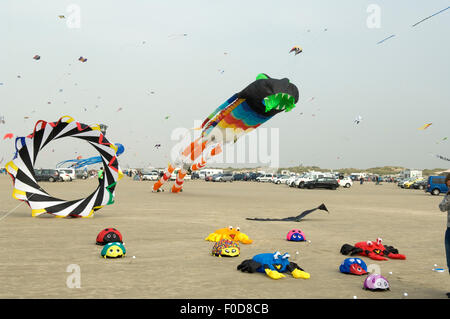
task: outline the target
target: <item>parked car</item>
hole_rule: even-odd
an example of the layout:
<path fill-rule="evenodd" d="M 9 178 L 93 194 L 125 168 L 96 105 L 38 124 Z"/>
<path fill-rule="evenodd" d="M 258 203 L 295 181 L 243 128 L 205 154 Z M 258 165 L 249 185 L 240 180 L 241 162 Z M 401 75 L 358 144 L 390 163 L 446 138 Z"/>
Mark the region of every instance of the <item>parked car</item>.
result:
<path fill-rule="evenodd" d="M 60 168 L 56 170 L 61 174 L 59 175 L 66 174 L 70 177 L 70 180 L 72 180 L 76 179 L 76 174 L 75 169 L 71 168 Z"/>
<path fill-rule="evenodd" d="M 318 188 L 326 188 L 336 190 L 339 186 L 339 184 L 336 179 L 329 177 L 321 177 L 323 178 L 318 178 L 311 181 L 309 181 L 305 182 L 304 187 L 309 189 Z"/>
<path fill-rule="evenodd" d="M 273 179 L 273 183 L 278 184 L 284 183 L 285 184 L 290 178 L 290 176 L 288 175 L 282 175 L 278 176 Z"/>
<path fill-rule="evenodd" d="M 245 174 L 241 173 L 237 173 L 233 175 L 233 180 L 235 181 L 240 180 L 244 180 L 244 178 Z"/>
<path fill-rule="evenodd" d="M 412 179 L 404 183 L 403 188 L 407 188 L 407 189 L 411 188 L 412 185 L 416 182 L 418 182 L 424 180 L 423 178 L 416 178 Z"/>
<path fill-rule="evenodd" d="M 233 182 L 233 174 L 230 172 L 226 172 L 222 174 L 217 174 L 217 176 L 215 177 L 213 177 L 213 181 L 216 182 Z"/>
<path fill-rule="evenodd" d="M 424 190 L 426 188 L 427 184 L 427 180 L 423 179 L 423 180 L 418 181 L 414 183 L 413 184 L 410 188 Z"/>
<path fill-rule="evenodd" d="M 68 174 L 64 172 L 59 172 L 59 177 L 58 181 L 67 182 L 71 182 L 72 180 L 71 176 Z"/>
<path fill-rule="evenodd" d="M 87 171 L 83 170 L 75 170 L 75 175 L 76 179 L 86 179 L 88 178 L 88 174 Z"/>
<path fill-rule="evenodd" d="M 215 182 L 219 180 L 217 179 L 223 174 L 212 174 L 214 175 L 209 175 L 210 177 L 209 181 Z"/>
<path fill-rule="evenodd" d="M 274 178 L 274 175 L 270 173 L 268 174 L 263 174 L 263 175 L 256 178 L 256 181 L 259 182 L 272 182 Z"/>
<path fill-rule="evenodd" d="M 304 188 L 305 187 L 305 183 L 311 181 L 321 178 L 325 178 L 324 174 L 316 174 L 306 173 L 295 179 L 293 184 L 292 187 Z M 332 177 L 327 177 L 330 178 Z"/>
<path fill-rule="evenodd" d="M 353 182 L 351 178 L 349 177 L 342 177 L 344 178 L 340 178 L 337 180 L 339 184 L 341 187 L 350 188 L 353 184 Z"/>
<path fill-rule="evenodd" d="M 405 188 L 405 184 L 411 181 L 413 179 L 411 178 L 407 178 L 409 179 L 405 179 L 400 181 L 399 182 L 397 185 L 402 188 Z"/>
<path fill-rule="evenodd" d="M 156 171 L 143 171 L 142 174 L 142 180 L 157 181 L 159 178 L 159 173 Z"/>
<path fill-rule="evenodd" d="M 438 195 L 441 193 L 445 193 L 449 190 L 446 184 L 445 183 L 445 177 L 443 176 L 429 176 L 428 179 L 426 187 L 425 192 L 429 192 L 432 195 Z"/>
<path fill-rule="evenodd" d="M 192 172 L 191 177 L 192 180 L 197 179 L 201 178 L 200 177 L 199 173 L 195 172 Z"/>
<path fill-rule="evenodd" d="M 36 169 L 34 170 L 36 181 L 44 181 L 55 182 L 60 180 L 60 175 L 58 171 L 54 169 Z"/>

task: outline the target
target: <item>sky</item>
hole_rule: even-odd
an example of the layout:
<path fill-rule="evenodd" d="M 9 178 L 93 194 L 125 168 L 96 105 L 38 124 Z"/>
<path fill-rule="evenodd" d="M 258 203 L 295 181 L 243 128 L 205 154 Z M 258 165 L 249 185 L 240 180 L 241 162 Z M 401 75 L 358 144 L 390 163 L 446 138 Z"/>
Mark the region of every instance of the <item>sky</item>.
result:
<path fill-rule="evenodd" d="M 287 78 L 299 88 L 300 98 L 294 111 L 279 114 L 262 126 L 270 134 L 276 132 L 279 140 L 274 147 L 279 167 L 314 165 L 329 168 L 365 168 L 389 165 L 402 166 L 413 169 L 434 168 L 449 168 L 450 163 L 431 155 L 436 153 L 450 158 L 450 140 L 441 141 L 450 134 L 450 89 L 450 59 L 450 9 L 412 28 L 413 23 L 449 6 L 449 1 L 383 1 L 283 0 L 277 1 L 153 0 L 79 0 L 25 1 L 3 0 L 0 4 L 0 84 L 0 116 L 4 116 L 6 123 L 0 125 L 0 137 L 10 132 L 17 136 L 29 135 L 38 120 L 55 121 L 67 114 L 77 121 L 90 125 L 102 123 L 108 125 L 106 137 L 111 141 L 125 145 L 125 153 L 118 159 L 121 167 L 165 167 L 178 140 L 174 140 L 174 132 L 180 128 L 191 129 L 233 94 L 240 91 L 263 72 L 275 78 Z M 52 142 L 41 151 L 36 166 L 53 167 L 60 161 L 81 156 L 85 158 L 98 155 L 91 146 L 71 137 Z M 14 156 L 14 140 L 2 139 L 0 143 L 0 167 Z M 255 163 L 225 163 L 224 166 L 253 166 L 263 164 L 259 158 Z M 296 44 L 304 50 L 299 56 L 288 52 Z M 427 130 L 417 130 L 425 123 L 433 123 Z M 76 11 L 72 8 L 79 8 L 79 20 L 72 20 Z M 396 36 L 380 44 L 376 43 L 392 34 Z M 372 9 L 374 4 L 380 9 L 378 17 Z M 363 119 L 358 125 L 353 122 L 359 115 Z M 84 63 L 78 61 L 80 55 L 89 59 Z M 35 54 L 42 56 L 38 62 L 32 58 Z M 237 143 L 251 143 L 247 137 Z"/>

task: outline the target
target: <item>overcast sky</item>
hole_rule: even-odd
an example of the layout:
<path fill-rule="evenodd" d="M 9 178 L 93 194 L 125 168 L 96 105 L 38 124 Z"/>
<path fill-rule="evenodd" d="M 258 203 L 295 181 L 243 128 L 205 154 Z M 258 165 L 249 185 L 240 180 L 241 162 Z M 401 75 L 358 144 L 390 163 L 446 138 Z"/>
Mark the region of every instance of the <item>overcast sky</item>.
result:
<path fill-rule="evenodd" d="M 79 123 L 108 125 L 107 139 L 125 145 L 125 152 L 119 159 L 122 167 L 165 166 L 169 159 L 171 148 L 178 142 L 170 139 L 174 128 L 193 128 L 196 121 L 201 121 L 233 94 L 241 90 L 263 72 L 275 78 L 286 77 L 300 89 L 300 101 L 292 112 L 279 114 L 264 125 L 270 135 L 271 129 L 279 129 L 279 165 L 283 167 L 301 164 L 333 168 L 397 165 L 412 168 L 448 168 L 450 163 L 429 155 L 437 153 L 450 158 L 450 140 L 437 142 L 450 135 L 450 58 L 450 9 L 412 28 L 413 23 L 449 6 L 448 1 L 420 1 L 402 0 L 392 1 L 278 0 L 178 0 L 134 0 L 24 1 L 2 0 L 0 4 L 0 84 L 0 116 L 4 116 L 6 123 L 0 125 L 0 135 L 11 132 L 18 136 L 29 134 L 37 120 L 55 121 L 64 115 L 72 115 Z M 39 155 L 39 166 L 53 167 L 57 162 L 81 155 L 85 157 L 98 155 L 90 146 L 70 137 L 48 145 Z M 14 140 L 0 140 L 0 167 L 13 158 Z M 372 3 L 380 7 L 380 28 L 368 28 L 376 12 L 367 9 Z M 80 9 L 80 28 L 72 18 L 75 11 L 68 12 L 71 3 Z M 293 45 L 300 45 L 304 51 L 297 56 L 288 53 Z M 434 123 L 426 130 L 417 130 L 426 123 Z M 392 34 L 396 36 L 380 44 L 376 43 Z M 78 62 L 80 55 L 89 59 L 86 63 Z M 359 125 L 353 122 L 359 115 L 363 118 Z M 35 54 L 42 56 L 39 61 L 32 60 Z"/>

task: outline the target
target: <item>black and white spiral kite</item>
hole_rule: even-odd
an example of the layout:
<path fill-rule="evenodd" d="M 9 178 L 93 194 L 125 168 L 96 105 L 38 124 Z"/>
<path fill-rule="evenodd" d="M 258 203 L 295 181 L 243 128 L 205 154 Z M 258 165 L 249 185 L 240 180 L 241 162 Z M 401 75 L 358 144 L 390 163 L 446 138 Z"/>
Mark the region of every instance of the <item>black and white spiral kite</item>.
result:
<path fill-rule="evenodd" d="M 48 213 L 58 217 L 92 217 L 94 212 L 107 205 L 113 204 L 116 184 L 123 176 L 116 156 L 117 146 L 107 140 L 98 125 L 89 126 L 75 121 L 72 117 L 64 116 L 56 122 L 37 121 L 33 133 L 25 137 L 17 137 L 15 143 L 16 153 L 12 161 L 5 165 L 8 173 L 12 177 L 14 189 L 12 196 L 19 200 L 27 202 L 31 209 L 33 217 Z M 97 150 L 101 156 L 104 170 L 103 177 L 99 182 L 97 189 L 88 197 L 76 200 L 67 201 L 53 197 L 40 187 L 36 181 L 34 166 L 39 152 L 52 141 L 66 137 L 71 137 L 85 140 Z"/>

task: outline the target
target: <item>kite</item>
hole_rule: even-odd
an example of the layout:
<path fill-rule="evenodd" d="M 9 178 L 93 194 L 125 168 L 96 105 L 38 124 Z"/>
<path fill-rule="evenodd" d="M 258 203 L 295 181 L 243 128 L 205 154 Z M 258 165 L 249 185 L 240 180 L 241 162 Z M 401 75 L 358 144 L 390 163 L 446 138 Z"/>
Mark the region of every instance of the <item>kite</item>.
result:
<path fill-rule="evenodd" d="M 80 56 L 80 58 L 78 60 L 84 63 L 85 62 L 87 61 L 87 58 L 85 58 L 82 56 Z"/>
<path fill-rule="evenodd" d="M 363 285 L 363 289 L 368 290 L 375 291 L 379 291 L 390 290 L 390 286 L 389 283 L 386 278 L 379 274 L 371 273 L 373 274 L 369 274 L 365 280 Z"/>
<path fill-rule="evenodd" d="M 274 219 L 276 218 L 246 218 L 247 220 L 260 221 L 281 221 L 296 222 L 300 222 L 304 217 L 313 212 L 317 210 L 317 209 L 326 211 L 328 214 L 329 212 L 325 204 L 322 204 L 316 208 L 308 210 L 307 210 L 303 212 L 297 216 L 292 217 L 280 218 Z"/>
<path fill-rule="evenodd" d="M 300 267 L 295 263 L 289 261 L 288 259 L 290 256 L 288 253 L 282 254 L 278 251 L 274 253 L 265 253 L 256 255 L 251 259 L 244 260 L 241 264 L 237 266 L 237 270 L 241 270 L 242 272 L 255 273 L 253 272 L 266 273 L 271 279 L 279 279 L 285 277 L 282 273 L 290 272 L 294 278 L 310 279 L 310 274 L 306 272 Z"/>
<path fill-rule="evenodd" d="M 376 43 L 379 44 L 380 44 L 384 42 L 393 37 L 395 37 L 395 34 L 391 35 L 390 36 L 383 39 L 380 41 Z"/>
<path fill-rule="evenodd" d="M 185 34 L 175 34 L 169 35 L 169 38 L 174 39 L 187 36 L 189 34 L 183 33 Z"/>
<path fill-rule="evenodd" d="M 90 126 L 77 122 L 71 116 L 63 116 L 56 122 L 48 122 L 41 120 L 36 123 L 33 132 L 25 137 L 17 137 L 15 141 L 16 152 L 13 160 L 5 165 L 6 169 L 13 181 L 13 198 L 27 203 L 32 210 L 32 217 L 48 214 L 59 217 L 92 217 L 96 211 L 107 205 L 114 204 L 116 182 L 123 177 L 117 158 L 118 147 L 107 140 L 100 130 L 98 125 Z M 40 151 L 51 142 L 66 137 L 71 137 L 86 141 L 100 153 L 104 171 L 103 178 L 98 180 L 99 184 L 95 191 L 86 198 L 67 201 L 53 197 L 40 187 L 36 181 L 34 170 L 34 165 Z"/>
<path fill-rule="evenodd" d="M 291 241 L 295 241 L 297 242 L 302 241 L 306 241 L 306 238 L 304 232 L 298 229 L 291 229 L 293 230 L 289 231 L 286 237 L 286 240 Z"/>
<path fill-rule="evenodd" d="M 169 119 L 170 116 L 165 116 L 165 119 Z"/>
<path fill-rule="evenodd" d="M 355 119 L 354 123 L 359 124 L 361 122 L 362 118 L 360 115 Z"/>
<path fill-rule="evenodd" d="M 155 146 L 154 147 L 159 149 L 160 146 L 161 148 L 161 144 L 155 144 Z"/>
<path fill-rule="evenodd" d="M 428 19 L 441 13 L 445 11 L 450 8 L 450 7 L 447 7 L 447 8 L 440 10 L 440 11 L 433 14 L 421 20 L 413 25 L 411 26 L 414 27 Z"/>
<path fill-rule="evenodd" d="M 121 107 L 120 106 L 117 110 L 118 113 L 120 111 L 124 109 Z"/>
<path fill-rule="evenodd" d="M 4 116 L 0 116 L 0 124 L 5 124 L 6 123 L 5 118 Z"/>
<path fill-rule="evenodd" d="M 107 244 L 103 247 L 103 248 L 101 252 L 101 256 L 106 259 L 107 258 L 120 258 L 125 257 L 126 254 L 126 250 L 122 242 L 112 242 Z"/>
<path fill-rule="evenodd" d="M 97 245 L 102 245 L 102 246 L 112 242 L 118 242 L 122 243 L 123 241 L 123 237 L 122 235 L 117 229 L 113 228 L 105 228 L 97 235 L 96 242 Z"/>
<path fill-rule="evenodd" d="M 240 252 L 240 248 L 239 243 L 232 240 L 222 239 L 214 244 L 211 254 L 214 256 L 223 257 L 235 257 L 239 256 Z"/>
<path fill-rule="evenodd" d="M 297 55 L 301 53 L 302 52 L 302 48 L 298 46 L 294 46 L 289 52 L 289 53 L 294 52 L 295 52 L 295 55 Z"/>
<path fill-rule="evenodd" d="M 36 55 L 32 58 L 35 60 L 40 60 L 41 57 L 38 55 Z"/>
<path fill-rule="evenodd" d="M 64 19 L 66 17 L 64 15 L 60 15 L 58 16 L 60 19 Z"/>
<path fill-rule="evenodd" d="M 432 125 L 432 123 L 429 123 L 424 125 L 421 127 L 417 129 L 421 130 L 424 130 L 428 128 L 428 127 Z"/>
<path fill-rule="evenodd" d="M 440 155 L 436 155 L 437 158 L 438 156 L 438 158 L 443 160 L 450 161 L 450 158 L 445 157 Z"/>
<path fill-rule="evenodd" d="M 251 244 L 253 241 L 245 234 L 241 232 L 239 227 L 234 228 L 231 226 L 227 227 L 229 228 L 224 228 L 216 230 L 205 238 L 205 240 L 209 241 L 216 242 L 223 240 L 223 239 L 230 240 L 237 242 L 240 242 L 244 244 Z"/>
<path fill-rule="evenodd" d="M 399 254 L 398 250 L 391 246 L 383 245 L 381 238 L 377 238 L 374 242 L 370 241 L 358 242 L 353 246 L 348 244 L 344 244 L 341 248 L 340 252 L 344 255 L 352 255 L 358 254 L 362 256 L 366 256 L 374 260 L 388 260 L 387 256 L 392 259 L 406 259 L 406 255 Z"/>
<path fill-rule="evenodd" d="M 92 165 L 99 163 L 102 163 L 102 158 L 101 156 L 97 156 L 84 159 L 83 160 L 82 156 L 79 156 L 75 159 L 67 160 L 60 162 L 56 164 L 56 168 L 62 168 L 63 166 L 67 166 L 63 168 L 70 168 L 79 169 L 87 166 Z M 115 146 L 117 147 L 116 156 L 120 156 L 124 151 L 124 147 L 121 143 L 116 143 Z M 104 133 L 103 136 L 105 136 Z"/>
<path fill-rule="evenodd" d="M 3 140 L 8 139 L 12 139 L 14 135 L 12 134 L 14 133 L 8 133 L 4 135 Z"/>
<path fill-rule="evenodd" d="M 242 136 L 257 128 L 277 114 L 284 111 L 289 112 L 294 108 L 299 99 L 299 92 L 297 87 L 286 78 L 280 79 L 270 78 L 267 74 L 260 73 L 255 80 L 240 92 L 235 94 L 227 100 L 206 118 L 202 124 L 200 136 L 187 146 L 176 158 L 173 166 L 169 163 L 168 168 L 163 176 L 153 186 L 153 192 L 158 192 L 163 184 L 169 179 L 175 168 L 179 168 L 176 179 L 171 191 L 176 194 L 181 191 L 187 170 L 194 171 L 205 166 L 208 159 L 221 153 L 222 149 L 221 144 L 234 143 Z"/>

